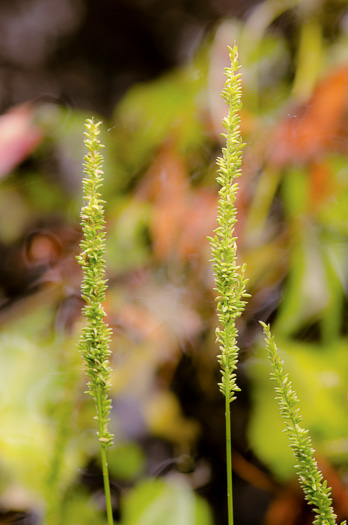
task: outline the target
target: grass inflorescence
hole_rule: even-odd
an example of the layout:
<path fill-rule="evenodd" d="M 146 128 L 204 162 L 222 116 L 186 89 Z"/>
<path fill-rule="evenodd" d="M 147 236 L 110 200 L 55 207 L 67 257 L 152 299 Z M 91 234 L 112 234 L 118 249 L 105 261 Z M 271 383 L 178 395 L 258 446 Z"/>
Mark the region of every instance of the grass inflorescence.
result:
<path fill-rule="evenodd" d="M 316 517 L 314 521 L 314 525 L 336 525 L 336 516 L 332 507 L 331 488 L 327 486 L 327 482 L 318 468 L 314 455 L 315 451 L 312 445 L 311 439 L 307 430 L 301 426 L 302 417 L 299 412 L 298 399 L 287 374 L 283 371 L 283 363 L 280 358 L 274 338 L 271 333 L 269 326 L 262 322 L 268 355 L 272 365 L 271 377 L 276 381 L 277 385 L 275 389 L 281 415 L 286 425 L 285 431 L 288 436 L 290 447 L 296 459 L 296 463 L 295 468 L 306 499 L 313 507 Z M 344 521 L 341 525 L 345 525 Z"/>
<path fill-rule="evenodd" d="M 98 437 L 100 445 L 108 521 L 108 525 L 113 524 L 108 470 L 106 456 L 106 448 L 111 445 L 113 436 L 108 431 L 109 414 L 111 409 L 111 401 L 109 397 L 110 381 L 110 368 L 109 363 L 111 330 L 104 320 L 106 315 L 103 306 L 107 284 L 105 277 L 105 261 L 104 257 L 105 249 L 104 214 L 103 201 L 99 192 L 103 182 L 103 173 L 102 168 L 103 158 L 99 150 L 103 147 L 99 139 L 101 122 L 96 123 L 91 119 L 86 121 L 85 144 L 88 152 L 85 158 L 84 168 L 83 191 L 84 205 L 81 210 L 81 222 L 84 236 L 80 245 L 82 252 L 77 258 L 83 269 L 82 296 L 86 304 L 82 310 L 86 320 L 79 343 L 79 348 L 84 360 L 86 372 L 89 378 L 88 392 L 94 399 L 96 406 L 98 426 Z"/>
<path fill-rule="evenodd" d="M 237 239 L 235 235 L 235 225 L 237 221 L 237 211 L 235 203 L 238 185 L 235 181 L 241 174 L 242 150 L 244 145 L 241 137 L 239 112 L 241 108 L 241 75 L 238 71 L 240 67 L 238 60 L 238 50 L 236 46 L 229 49 L 231 66 L 225 68 L 226 81 L 222 95 L 229 108 L 228 114 L 223 120 L 223 125 L 227 132 L 223 134 L 226 140 L 226 146 L 222 148 L 222 157 L 217 159 L 218 169 L 218 175 L 217 180 L 221 187 L 219 193 L 218 215 L 217 219 L 218 225 L 214 232 L 214 237 L 209 237 L 212 253 L 212 259 L 217 293 L 217 308 L 220 325 L 215 331 L 220 353 L 218 357 L 221 373 L 221 381 L 218 386 L 225 397 L 226 419 L 226 438 L 228 509 L 228 515 L 229 525 L 233 523 L 231 436 L 230 423 L 230 404 L 235 398 L 235 394 L 239 389 L 236 383 L 236 370 L 238 355 L 236 319 L 242 314 L 246 303 L 245 299 L 248 295 L 246 289 L 245 267 L 239 267 L 237 260 Z"/>

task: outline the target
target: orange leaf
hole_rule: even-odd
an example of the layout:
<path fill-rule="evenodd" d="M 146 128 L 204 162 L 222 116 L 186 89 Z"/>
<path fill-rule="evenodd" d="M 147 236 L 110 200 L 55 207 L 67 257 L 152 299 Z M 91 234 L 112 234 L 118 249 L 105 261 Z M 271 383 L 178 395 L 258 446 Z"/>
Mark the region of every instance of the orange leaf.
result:
<path fill-rule="evenodd" d="M 332 176 L 328 167 L 328 166 L 323 163 L 317 162 L 312 162 L 309 167 L 310 181 L 310 195 L 313 208 L 319 206 L 323 203 L 325 203 L 332 193 L 333 189 Z"/>
<path fill-rule="evenodd" d="M 271 164 L 281 167 L 290 162 L 311 160 L 323 150 L 333 146 L 337 137 L 348 99 L 348 67 L 341 67 L 320 82 L 316 88 L 308 104 L 297 109 L 284 121 L 276 128 L 272 138 L 269 153 Z"/>
<path fill-rule="evenodd" d="M 154 207 L 152 215 L 150 227 L 153 239 L 154 253 L 159 259 L 163 259 L 167 258 L 174 253 L 178 238 L 185 214 L 185 204 L 188 188 L 186 168 L 182 160 L 173 150 L 171 146 L 166 145 L 158 154 L 153 164 L 147 173 L 144 181 L 138 193 L 141 197 L 150 197 L 154 202 Z"/>

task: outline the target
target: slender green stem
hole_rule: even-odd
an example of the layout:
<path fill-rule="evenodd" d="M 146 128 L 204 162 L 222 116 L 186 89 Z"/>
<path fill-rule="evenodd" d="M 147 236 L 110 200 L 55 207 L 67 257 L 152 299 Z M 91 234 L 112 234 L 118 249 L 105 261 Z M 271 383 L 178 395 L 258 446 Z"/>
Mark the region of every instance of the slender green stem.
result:
<path fill-rule="evenodd" d="M 98 420 L 99 433 L 98 431 L 99 438 L 101 457 L 102 469 L 104 486 L 105 500 L 106 505 L 107 521 L 108 525 L 113 525 L 113 517 L 110 486 L 107 460 L 106 445 L 104 441 L 104 432 L 103 425 L 101 417 L 102 410 L 102 406 L 101 393 L 98 387 L 97 394 L 97 408 L 99 417 Z"/>
<path fill-rule="evenodd" d="M 104 485 L 105 497 L 106 505 L 107 521 L 108 525 L 113 525 L 113 516 L 111 498 L 110 485 L 109 481 L 108 466 L 106 454 L 106 450 L 105 445 L 101 445 L 101 456 L 102 466 Z"/>
<path fill-rule="evenodd" d="M 231 433 L 230 403 L 228 396 L 225 396 L 225 416 L 226 438 L 226 458 L 227 480 L 227 495 L 228 517 L 228 524 L 233 525 L 234 521 L 233 516 L 233 495 L 232 472 L 232 456 Z M 226 370 L 226 374 L 228 374 L 228 370 Z"/>

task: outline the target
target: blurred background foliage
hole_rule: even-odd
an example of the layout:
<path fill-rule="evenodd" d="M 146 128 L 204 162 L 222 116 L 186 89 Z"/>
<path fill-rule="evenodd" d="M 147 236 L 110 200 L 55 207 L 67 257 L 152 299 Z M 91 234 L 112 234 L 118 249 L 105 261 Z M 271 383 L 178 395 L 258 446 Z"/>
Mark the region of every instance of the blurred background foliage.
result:
<path fill-rule="evenodd" d="M 232 406 L 235 513 L 237 524 L 301 525 L 313 522 L 294 477 L 293 462 L 279 416 L 258 320 L 271 323 L 280 351 L 300 398 L 305 425 L 310 429 L 320 466 L 333 489 L 334 505 L 340 520 L 348 517 L 347 321 L 348 251 L 348 10 L 346 0 L 183 1 L 131 0 L 127 1 L 13 0 L 0 3 L 0 104 L 0 254 L 0 523 L 30 525 L 104 525 L 103 494 L 92 403 L 84 394 L 86 381 L 75 345 L 81 329 L 80 270 L 75 258 L 79 250 L 84 118 L 94 116 L 103 119 L 109 293 L 105 305 L 112 330 L 112 428 L 116 443 L 109 456 L 115 519 L 123 525 L 226 524 L 224 404 L 217 387 L 219 373 L 216 361 L 214 287 L 207 236 L 214 230 L 217 204 L 216 158 L 222 148 L 221 121 L 227 110 L 220 96 L 228 44 L 238 43 L 243 76 L 242 132 L 246 144 L 238 203 L 239 256 L 246 263 L 251 297 L 239 326 L 241 354 L 238 381 L 242 391 Z"/>

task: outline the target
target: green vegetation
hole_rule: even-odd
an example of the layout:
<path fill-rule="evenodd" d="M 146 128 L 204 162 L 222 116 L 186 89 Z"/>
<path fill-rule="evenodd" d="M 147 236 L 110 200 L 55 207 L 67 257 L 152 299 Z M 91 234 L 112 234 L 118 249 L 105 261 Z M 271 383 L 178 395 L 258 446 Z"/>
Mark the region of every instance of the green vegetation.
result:
<path fill-rule="evenodd" d="M 218 318 L 223 329 L 217 328 L 216 332 L 221 354 L 218 357 L 222 375 L 222 382 L 218 385 L 225 398 L 227 489 L 228 511 L 228 525 L 234 524 L 233 511 L 232 467 L 230 404 L 235 398 L 235 392 L 240 390 L 236 384 L 236 371 L 238 355 L 236 319 L 241 316 L 246 303 L 243 299 L 249 296 L 246 292 L 245 265 L 241 268 L 237 264 L 237 239 L 235 235 L 235 229 L 237 210 L 235 204 L 238 185 L 233 181 L 241 175 L 241 151 L 243 145 L 240 132 L 241 86 L 241 76 L 238 72 L 238 51 L 237 46 L 229 48 L 231 67 L 224 70 L 227 78 L 222 95 L 229 107 L 229 115 L 222 121 L 227 133 L 223 135 L 226 139 L 226 146 L 223 150 L 223 157 L 218 159 L 219 173 L 217 180 L 222 187 L 219 192 L 218 223 L 214 238 L 209 238 L 212 248 L 214 273 L 218 295 L 217 300 Z M 273 367 L 272 377 L 277 383 L 276 391 L 282 417 L 286 424 L 286 430 L 289 440 L 290 447 L 297 461 L 296 470 L 307 501 L 313 506 L 316 514 L 315 525 L 335 525 L 337 517 L 332 508 L 331 490 L 318 469 L 308 431 L 300 426 L 302 418 L 297 407 L 298 399 L 287 376 L 283 371 L 283 367 L 269 326 L 261 322 L 264 330 L 268 355 Z"/>

